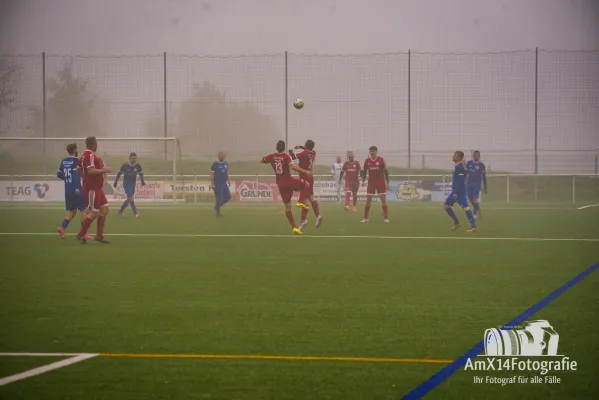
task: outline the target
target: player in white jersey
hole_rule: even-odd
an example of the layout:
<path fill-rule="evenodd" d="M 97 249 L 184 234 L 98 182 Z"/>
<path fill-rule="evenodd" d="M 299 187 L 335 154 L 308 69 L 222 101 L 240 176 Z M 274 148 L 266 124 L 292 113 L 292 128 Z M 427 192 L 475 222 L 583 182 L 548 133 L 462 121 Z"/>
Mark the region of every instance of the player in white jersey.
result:
<path fill-rule="evenodd" d="M 341 157 L 337 155 L 336 162 L 332 164 L 331 171 L 332 176 L 334 177 L 337 193 L 338 203 L 341 203 L 342 199 L 341 195 L 342 185 L 340 182 L 344 164 Z"/>

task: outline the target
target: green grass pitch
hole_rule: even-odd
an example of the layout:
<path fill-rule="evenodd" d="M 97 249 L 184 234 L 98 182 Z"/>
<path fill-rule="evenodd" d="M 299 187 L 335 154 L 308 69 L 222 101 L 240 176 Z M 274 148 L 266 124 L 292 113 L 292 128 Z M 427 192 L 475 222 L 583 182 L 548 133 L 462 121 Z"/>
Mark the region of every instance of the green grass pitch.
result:
<path fill-rule="evenodd" d="M 452 233 L 450 220 L 438 204 L 391 204 L 389 225 L 383 223 L 378 203 L 374 205 L 370 224 L 360 224 L 361 213 L 346 212 L 336 204 L 322 204 L 323 225 L 315 230 L 312 216 L 304 237 L 293 236 L 280 204 L 230 204 L 223 208 L 224 217 L 217 220 L 210 205 L 138 204 L 142 219 L 136 220 L 129 209 L 119 220 L 114 203 L 105 228 L 111 244 L 79 245 L 73 236 L 78 224 L 70 227 L 65 241 L 53 233 L 65 214 L 59 206 L 1 206 L 0 325 L 0 353 L 100 353 L 97 357 L 0 387 L 1 399 L 398 399 L 484 338 L 484 330 L 504 324 L 599 260 L 599 206 L 578 210 L 582 204 L 491 203 L 484 204 L 479 233 L 467 234 L 464 212 L 455 209 L 464 226 Z M 592 399 L 598 391 L 599 343 L 597 334 L 599 309 L 599 274 L 595 272 L 534 315 L 534 319 L 547 319 L 559 334 L 559 352 L 578 362 L 578 370 L 551 374 L 561 377 L 559 384 L 474 384 L 474 376 L 533 376 L 522 372 L 474 372 L 461 370 L 426 396 L 432 399 Z M 58 361 L 63 358 L 0 356 L 0 378 Z"/>

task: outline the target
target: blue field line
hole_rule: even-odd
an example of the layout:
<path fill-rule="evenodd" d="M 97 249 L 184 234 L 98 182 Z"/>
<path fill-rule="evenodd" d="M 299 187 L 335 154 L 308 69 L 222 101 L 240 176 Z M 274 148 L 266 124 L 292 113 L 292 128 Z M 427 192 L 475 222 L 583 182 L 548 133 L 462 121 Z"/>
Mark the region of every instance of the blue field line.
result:
<path fill-rule="evenodd" d="M 410 400 L 419 399 L 424 396 L 451 376 L 467 363 L 467 359 L 476 357 L 484 351 L 484 342 L 480 341 L 465 353 L 446 366 L 437 373 L 403 396 L 400 400 Z M 596 263 L 554 291 L 506 324 L 500 328 L 508 330 L 519 325 L 551 302 L 567 290 L 575 285 L 599 268 L 599 263 Z"/>

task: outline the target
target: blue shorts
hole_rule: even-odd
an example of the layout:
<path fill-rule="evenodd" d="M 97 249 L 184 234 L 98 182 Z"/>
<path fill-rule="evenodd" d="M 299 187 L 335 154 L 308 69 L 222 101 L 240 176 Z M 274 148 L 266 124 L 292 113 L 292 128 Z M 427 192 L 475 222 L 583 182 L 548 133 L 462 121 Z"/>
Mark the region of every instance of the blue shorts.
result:
<path fill-rule="evenodd" d="M 81 194 L 65 195 L 65 207 L 67 211 L 77 210 L 82 211 L 86 208 L 85 200 L 84 196 L 80 193 Z"/>
<path fill-rule="evenodd" d="M 481 186 L 477 185 L 475 186 L 468 186 L 467 191 L 467 195 L 469 200 L 478 199 L 480 198 L 481 188 Z"/>
<path fill-rule="evenodd" d="M 231 197 L 229 186 L 225 183 L 220 183 L 222 184 L 215 184 L 214 191 L 216 201 L 222 202 L 223 201 L 228 201 Z"/>
<path fill-rule="evenodd" d="M 463 194 L 457 193 L 457 195 L 454 199 L 454 192 L 451 192 L 447 198 L 444 204 L 450 206 L 452 206 L 457 203 L 459 205 L 463 208 L 467 208 L 468 206 L 468 200 L 465 194 Z"/>
<path fill-rule="evenodd" d="M 135 193 L 135 186 L 131 187 L 123 187 L 123 189 L 127 197 L 133 197 Z"/>

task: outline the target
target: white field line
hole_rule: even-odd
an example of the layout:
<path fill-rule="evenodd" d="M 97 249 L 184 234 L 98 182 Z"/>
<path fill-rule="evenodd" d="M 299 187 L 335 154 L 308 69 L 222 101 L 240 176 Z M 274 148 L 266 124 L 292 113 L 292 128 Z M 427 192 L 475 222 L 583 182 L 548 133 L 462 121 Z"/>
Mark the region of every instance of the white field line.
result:
<path fill-rule="evenodd" d="M 25 352 L 21 353 L 15 352 L 7 352 L 3 353 L 0 353 L 0 357 L 8 356 L 23 357 L 71 357 L 88 354 L 89 353 L 29 353 Z"/>
<path fill-rule="evenodd" d="M 313 239 L 373 239 L 380 240 L 384 239 L 391 240 L 475 240 L 494 241 L 553 242 L 599 242 L 599 238 L 549 238 L 503 237 L 480 237 L 472 235 L 473 236 L 431 236 L 427 237 L 415 236 L 377 236 L 355 235 L 306 235 L 301 237 Z M 128 233 L 114 233 L 106 236 L 139 237 L 187 238 L 298 238 L 298 236 L 292 235 L 254 234 L 182 234 L 142 233 L 138 234 Z M 31 232 L 0 232 L 0 236 L 57 236 L 57 233 L 41 232 L 37 233 Z"/>
<path fill-rule="evenodd" d="M 593 207 L 599 207 L 599 204 L 592 204 L 594 205 L 589 205 L 583 206 L 578 208 L 578 210 L 581 210 Z"/>
<path fill-rule="evenodd" d="M 573 207 L 516 207 L 504 207 L 486 206 L 483 210 L 492 211 L 543 211 L 556 210 L 569 211 L 591 207 L 598 206 L 598 205 L 586 206 L 579 208 Z M 207 208 L 211 209 L 215 206 L 211 203 L 207 204 L 197 203 L 199 204 L 174 206 L 176 205 L 154 206 L 142 206 L 137 208 L 140 210 L 178 210 L 187 212 L 191 209 L 197 208 L 200 209 Z M 59 210 L 64 211 L 64 206 L 18 206 L 4 205 L 0 204 L 0 210 L 30 210 L 34 211 L 43 210 Z M 260 204 L 253 204 L 246 207 L 237 204 L 229 208 L 233 210 L 251 210 L 254 208 L 260 208 L 262 212 L 265 209 L 272 209 L 279 212 L 283 207 L 270 204 L 266 205 Z M 442 208 L 442 202 L 437 206 L 422 206 L 406 205 L 400 204 L 399 207 L 408 210 L 438 210 Z M 118 208 L 119 204 L 113 204 L 112 208 Z M 319 203 L 321 206 L 329 203 Z M 338 210 L 343 210 L 340 206 Z"/>
<path fill-rule="evenodd" d="M 0 386 L 7 385 L 7 384 L 33 377 L 34 376 L 40 375 L 50 371 L 68 366 L 88 359 L 98 356 L 98 354 L 79 354 L 79 355 L 63 360 L 32 369 L 17 374 L 2 378 L 0 378 Z M 25 354 L 36 354 L 34 353 L 22 353 Z"/>

